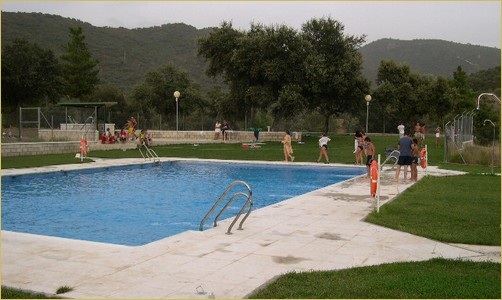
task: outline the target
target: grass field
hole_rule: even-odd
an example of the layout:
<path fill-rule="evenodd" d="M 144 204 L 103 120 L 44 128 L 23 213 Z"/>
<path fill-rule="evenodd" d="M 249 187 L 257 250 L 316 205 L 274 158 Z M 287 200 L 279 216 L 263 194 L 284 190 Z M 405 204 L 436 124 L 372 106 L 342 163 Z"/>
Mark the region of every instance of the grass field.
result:
<path fill-rule="evenodd" d="M 160 157 L 172 157 L 243 160 L 278 161 L 284 160 L 281 142 L 267 142 L 259 148 L 243 149 L 240 143 L 199 144 L 196 146 L 192 144 L 162 145 L 152 147 Z M 75 158 L 75 153 L 59 154 L 11 157 L 3 157 L 1 163 L 1 169 L 14 168 L 20 168 L 73 163 L 80 163 L 80 159 Z M 352 164 L 356 161 L 353 152 L 354 142 L 353 135 L 337 135 L 331 137 L 328 152 L 332 163 Z M 444 163 L 444 149 L 441 145 L 438 149 L 431 145 L 428 149 L 428 163 L 443 168 L 461 170 L 476 173 L 491 173 L 491 166 L 469 165 Z M 304 144 L 293 143 L 296 162 L 315 162 L 319 156 L 318 135 L 308 135 L 303 138 Z M 94 151 L 90 148 L 89 157 L 104 158 L 141 158 L 139 151 L 135 149 L 125 150 Z M 381 155 L 381 161 L 385 161 L 385 149 L 397 147 L 397 135 L 376 135 L 371 137 L 376 147 L 376 152 Z M 495 166 L 494 172 L 500 173 L 500 166 Z M 433 142 L 433 137 L 427 137 L 426 141 Z M 84 163 L 91 162 L 87 158 Z"/>

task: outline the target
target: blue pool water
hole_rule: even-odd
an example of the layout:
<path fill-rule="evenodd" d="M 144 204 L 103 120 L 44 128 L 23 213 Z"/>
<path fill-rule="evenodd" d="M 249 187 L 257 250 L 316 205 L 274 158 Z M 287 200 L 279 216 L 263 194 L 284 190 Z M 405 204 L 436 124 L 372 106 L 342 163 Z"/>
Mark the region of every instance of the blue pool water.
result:
<path fill-rule="evenodd" d="M 150 164 L 86 170 L 2 177 L 2 229 L 12 231 L 133 246 L 141 245 L 189 230 L 198 230 L 201 220 L 229 185 L 236 180 L 242 180 L 248 183 L 253 191 L 254 210 L 348 179 L 366 172 L 365 168 L 341 167 L 327 167 L 233 163 L 174 161 L 156 165 Z M 235 216 L 244 203 L 245 197 L 238 197 L 219 220 Z M 209 218 L 204 228 L 211 227 L 215 215 Z M 238 185 L 234 192 L 245 191 L 244 186 Z"/>

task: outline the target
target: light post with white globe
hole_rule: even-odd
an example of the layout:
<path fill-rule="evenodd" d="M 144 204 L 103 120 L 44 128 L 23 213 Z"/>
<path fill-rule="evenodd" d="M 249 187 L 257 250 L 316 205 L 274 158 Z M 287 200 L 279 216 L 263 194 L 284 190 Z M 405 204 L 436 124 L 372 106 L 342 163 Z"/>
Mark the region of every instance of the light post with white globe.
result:
<path fill-rule="evenodd" d="M 364 99 L 365 99 L 367 106 L 366 123 L 366 135 L 368 132 L 368 122 L 369 110 L 369 106 L 370 102 L 372 99 L 371 95 L 366 95 Z"/>
<path fill-rule="evenodd" d="M 175 91 L 174 94 L 174 96 L 176 100 L 176 130 L 178 134 L 178 98 L 180 97 L 180 93 L 179 91 Z"/>

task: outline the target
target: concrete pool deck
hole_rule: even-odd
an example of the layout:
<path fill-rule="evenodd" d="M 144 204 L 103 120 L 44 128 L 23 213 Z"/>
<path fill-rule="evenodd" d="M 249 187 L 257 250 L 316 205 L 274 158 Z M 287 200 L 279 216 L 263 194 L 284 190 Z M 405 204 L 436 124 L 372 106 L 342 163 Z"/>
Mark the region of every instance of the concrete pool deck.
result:
<path fill-rule="evenodd" d="M 242 298 L 275 277 L 292 271 L 333 270 L 395 262 L 422 261 L 437 257 L 500 262 L 500 247 L 476 246 L 443 243 L 364 222 L 365 216 L 375 209 L 376 200 L 369 197 L 369 185 L 367 177 L 360 177 L 326 187 L 252 212 L 240 231 L 235 225 L 231 235 L 225 234 L 231 220 L 220 221 L 218 226 L 204 231 L 190 231 L 141 246 L 123 246 L 12 232 L 2 230 L 2 285 L 52 294 L 61 286 L 70 286 L 74 290 L 60 296 L 72 298 Z M 2 170 L 2 175 L 8 175 L 98 167 L 146 162 L 142 159 L 121 159 L 117 160 L 101 160 L 87 164 L 53 166 L 28 170 Z M 395 183 L 394 171 L 385 166 L 380 187 L 380 204 L 384 204 L 412 185 L 412 183 Z M 430 167 L 419 171 L 419 179 L 426 175 L 440 176 L 460 173 Z"/>

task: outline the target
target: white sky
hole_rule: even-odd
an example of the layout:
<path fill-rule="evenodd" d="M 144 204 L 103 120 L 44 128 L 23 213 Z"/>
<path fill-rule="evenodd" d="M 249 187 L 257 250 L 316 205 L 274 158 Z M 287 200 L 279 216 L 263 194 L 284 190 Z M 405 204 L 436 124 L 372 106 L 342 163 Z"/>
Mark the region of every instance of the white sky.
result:
<path fill-rule="evenodd" d="M 365 34 L 367 43 L 383 38 L 391 38 L 404 40 L 419 39 L 440 39 L 455 42 L 501 48 L 501 1 L 495 1 L 2 1 L 2 11 L 17 12 L 41 12 L 73 18 L 98 26 L 134 28 L 157 26 L 172 23 L 184 23 L 198 28 L 219 27 L 222 21 L 231 21 L 234 28 L 247 30 L 252 22 L 267 25 L 283 24 L 298 29 L 306 22 L 314 18 L 330 17 L 345 24 L 345 34 L 359 36 Z"/>

